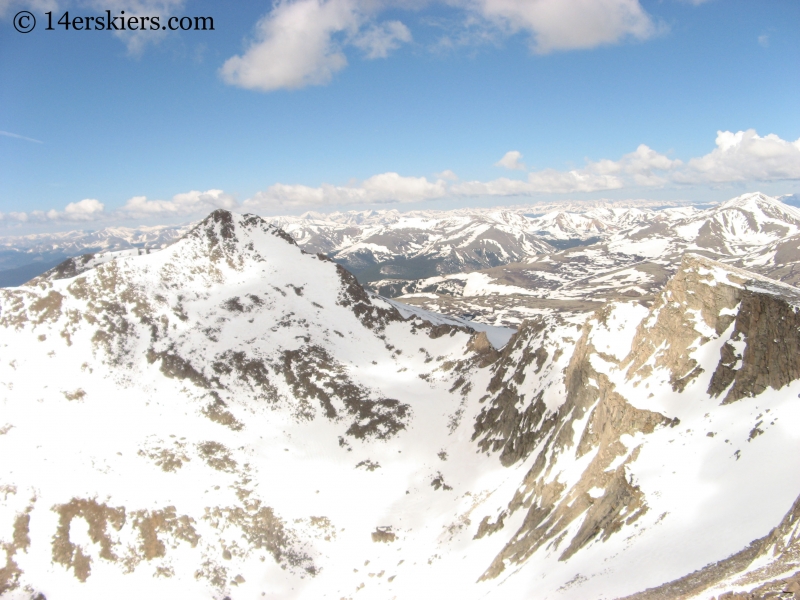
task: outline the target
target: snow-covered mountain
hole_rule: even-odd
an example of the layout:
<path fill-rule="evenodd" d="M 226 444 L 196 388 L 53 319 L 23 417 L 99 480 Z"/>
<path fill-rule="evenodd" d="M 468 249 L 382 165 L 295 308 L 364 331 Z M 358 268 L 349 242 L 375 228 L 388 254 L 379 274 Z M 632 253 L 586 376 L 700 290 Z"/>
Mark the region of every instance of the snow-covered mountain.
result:
<path fill-rule="evenodd" d="M 311 212 L 298 217 L 271 217 L 268 221 L 290 233 L 297 243 L 309 252 L 323 252 L 352 271 L 362 283 L 392 279 L 407 280 L 469 272 L 522 261 L 541 254 L 597 242 L 623 229 L 650 224 L 655 220 L 674 219 L 698 212 L 690 206 L 652 208 L 653 202 L 640 201 L 620 203 L 559 203 L 498 209 L 473 208 L 444 211 L 421 210 L 402 213 L 395 210 L 336 213 L 325 215 Z"/>
<path fill-rule="evenodd" d="M 590 245 L 535 255 L 519 262 L 468 273 L 458 273 L 416 280 L 386 280 L 370 284 L 379 293 L 428 308 L 454 314 L 469 313 L 486 322 L 513 325 L 545 308 L 572 310 L 593 310 L 608 299 L 637 298 L 649 303 L 674 273 L 684 252 L 694 252 L 793 284 L 800 283 L 800 210 L 759 193 L 744 195 L 702 211 L 689 207 L 668 209 L 657 212 L 629 209 L 622 211 L 594 210 L 570 219 L 571 223 L 607 223 L 603 236 Z M 550 215 L 546 221 L 556 223 L 563 215 Z M 573 235 L 582 231 L 573 227 Z"/>
<path fill-rule="evenodd" d="M 351 274 L 322 255 L 306 253 L 283 231 L 254 216 L 216 211 L 177 242 L 159 251 L 113 253 L 71 261 L 19 288 L 0 291 L 0 596 L 15 600 L 77 598 L 298 598 L 707 599 L 744 591 L 759 599 L 798 588 L 800 493 L 800 289 L 689 252 L 650 304 L 611 298 L 596 312 L 538 312 L 511 332 L 432 314 L 366 293 Z"/>
<path fill-rule="evenodd" d="M 335 214 L 326 218 L 313 213 L 298 218 L 280 217 L 268 220 L 288 232 L 301 247 L 308 251 L 325 253 L 350 270 L 363 282 L 395 277 L 410 279 L 480 269 L 519 261 L 529 256 L 553 249 L 546 240 L 532 230 L 529 219 L 518 212 L 503 210 L 460 210 L 443 212 L 413 212 L 401 214 L 395 211 Z"/>

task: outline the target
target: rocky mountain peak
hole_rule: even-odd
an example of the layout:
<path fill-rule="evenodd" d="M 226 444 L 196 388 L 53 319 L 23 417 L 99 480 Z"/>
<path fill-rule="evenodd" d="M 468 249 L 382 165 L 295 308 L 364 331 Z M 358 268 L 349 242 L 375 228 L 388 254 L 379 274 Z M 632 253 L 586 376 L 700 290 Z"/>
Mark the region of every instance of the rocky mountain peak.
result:
<path fill-rule="evenodd" d="M 750 230 L 754 233 L 773 233 L 780 228 L 784 236 L 789 232 L 785 229 L 787 225 L 793 229 L 792 233 L 796 233 L 800 227 L 800 210 L 759 192 L 741 195 L 740 196 L 727 201 L 714 208 L 709 209 L 710 216 L 719 222 L 722 226 Z"/>

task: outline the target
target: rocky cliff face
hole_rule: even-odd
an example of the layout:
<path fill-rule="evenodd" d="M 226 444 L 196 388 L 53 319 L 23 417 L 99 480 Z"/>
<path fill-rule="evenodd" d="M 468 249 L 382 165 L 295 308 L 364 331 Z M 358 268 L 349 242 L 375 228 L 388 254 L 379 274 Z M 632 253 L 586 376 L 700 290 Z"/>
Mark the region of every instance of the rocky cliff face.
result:
<path fill-rule="evenodd" d="M 688 256 L 654 303 L 612 302 L 586 316 L 542 314 L 525 322 L 503 348 L 490 328 L 478 333 L 464 324 L 370 296 L 346 270 L 321 256 L 304 253 L 287 234 L 256 217 L 216 211 L 173 246 L 156 252 L 97 255 L 70 262 L 23 287 L 0 291 L 0 596 L 14 600 L 117 597 L 284 598 L 614 598 L 688 598 L 756 590 L 763 595 L 792 583 L 797 560 L 797 503 L 800 485 L 798 293 L 795 288 L 697 256 Z"/>
<path fill-rule="evenodd" d="M 712 413 L 730 403 L 772 395 L 792 414 L 799 374 L 797 368 L 800 296 L 794 288 L 696 256 L 687 255 L 675 276 L 649 310 L 636 305 L 610 305 L 601 310 L 578 331 L 564 324 L 527 323 L 495 362 L 485 407 L 478 416 L 473 436 L 483 450 L 498 452 L 503 465 L 524 461 L 526 472 L 504 509 L 482 521 L 476 537 L 498 534 L 517 513 L 514 533 L 481 578 L 499 577 L 505 570 L 550 556 L 568 564 L 585 547 L 611 541 L 614 536 L 626 541 L 645 534 L 648 528 L 668 528 L 669 511 L 653 515 L 653 505 L 664 492 L 638 483 L 637 464 L 643 452 L 657 452 L 658 437 L 695 439 L 714 440 L 720 431 L 696 431 L 699 405 L 708 410 L 699 421 L 713 421 Z M 689 598 L 747 569 L 757 557 L 765 557 L 764 540 L 757 540 L 726 561 L 706 567 L 702 573 L 655 589 L 640 598 Z M 764 433 L 764 424 L 776 425 L 769 408 L 757 415 L 744 440 L 749 444 Z M 787 568 L 786 558 L 765 559 L 773 573 Z M 571 585 L 582 589 L 574 597 L 592 593 L 590 584 L 579 587 L 580 579 L 596 577 L 584 573 Z M 685 502 L 702 481 L 683 482 Z M 556 385 L 561 404 L 545 401 Z M 781 485 L 786 503 L 797 490 Z M 667 444 L 660 460 L 671 463 Z M 730 457 L 737 462 L 743 450 L 737 448 Z M 565 364 L 562 352 L 571 357 Z M 738 518 L 748 519 L 746 510 Z"/>

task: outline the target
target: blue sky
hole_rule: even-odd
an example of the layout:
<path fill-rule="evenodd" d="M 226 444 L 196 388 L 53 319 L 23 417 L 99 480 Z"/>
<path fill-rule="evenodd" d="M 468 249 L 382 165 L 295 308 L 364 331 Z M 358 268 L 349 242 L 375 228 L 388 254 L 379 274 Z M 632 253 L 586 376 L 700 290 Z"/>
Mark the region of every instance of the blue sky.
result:
<path fill-rule="evenodd" d="M 197 217 L 217 206 L 265 214 L 387 206 L 405 209 L 524 203 L 556 199 L 643 198 L 715 201 L 757 189 L 773 194 L 800 193 L 800 3 L 795 0 L 661 0 L 399 0 L 287 0 L 283 2 L 222 3 L 186 0 L 90 0 L 82 2 L 0 0 L 0 210 L 5 228 L 24 229 L 166 222 Z M 213 16 L 215 31 L 145 32 L 129 38 L 106 31 L 44 31 L 48 9 L 55 17 L 113 14 Z M 12 18 L 23 9 L 37 17 L 37 27 L 27 35 L 15 31 Z"/>

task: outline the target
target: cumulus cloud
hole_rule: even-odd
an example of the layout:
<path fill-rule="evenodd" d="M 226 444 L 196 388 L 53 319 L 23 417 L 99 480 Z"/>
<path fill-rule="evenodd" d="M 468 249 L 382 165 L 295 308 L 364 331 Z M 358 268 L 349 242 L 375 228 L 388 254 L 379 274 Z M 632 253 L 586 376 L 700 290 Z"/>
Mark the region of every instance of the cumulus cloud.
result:
<path fill-rule="evenodd" d="M 246 200 L 243 204 L 244 209 L 252 210 L 303 207 L 312 207 L 359 204 L 402 203 L 415 202 L 440 198 L 446 195 L 448 191 L 447 183 L 442 179 L 432 182 L 424 177 L 405 177 L 393 172 L 388 172 L 371 177 L 358 184 L 343 186 L 324 184 L 318 187 L 299 185 L 276 184 Z"/>
<path fill-rule="evenodd" d="M 637 0 L 529 0 L 522 2 L 518 0 L 473 0 L 469 4 L 485 17 L 511 32 L 525 31 L 531 34 L 533 50 L 542 54 L 558 50 L 588 49 L 602 45 L 616 43 L 626 38 L 647 39 L 657 31 L 655 24 Z"/>
<path fill-rule="evenodd" d="M 333 75 L 347 64 L 347 59 L 341 49 L 341 41 L 335 40 L 335 34 L 349 32 L 352 37 L 356 34 L 363 19 L 357 0 L 285 0 L 280 2 L 257 25 L 257 38 L 243 55 L 229 58 L 221 68 L 221 75 L 227 83 L 246 88 L 267 91 L 283 88 L 298 88 L 310 85 L 327 83 Z"/>
<path fill-rule="evenodd" d="M 763 182 L 785 180 L 800 180 L 800 140 L 789 142 L 773 134 L 762 137 L 753 130 L 735 132 L 718 131 L 715 149 L 705 156 L 693 158 L 686 162 L 668 157 L 643 144 L 633 151 L 616 160 L 605 159 L 587 162 L 583 168 L 564 171 L 549 169 L 529 173 L 525 181 L 502 178 L 487 182 L 473 181 L 451 186 L 450 193 L 464 195 L 529 195 L 543 193 L 593 192 L 631 187 L 662 187 L 681 184 L 712 185 L 746 182 Z M 519 157 L 510 151 L 499 164 L 506 166 L 516 164 Z"/>
<path fill-rule="evenodd" d="M 664 155 L 659 153 L 645 145 L 641 143 L 635 151 L 625 155 L 617 161 L 603 160 L 588 163 L 585 171 L 600 175 L 626 176 L 632 185 L 643 186 L 658 186 L 666 184 L 669 180 L 666 174 L 680 168 L 683 163 L 679 160 L 673 160 Z"/>
<path fill-rule="evenodd" d="M 205 191 L 192 191 L 175 195 L 171 200 L 149 200 L 144 196 L 136 196 L 129 199 L 122 208 L 107 212 L 103 203 L 95 199 L 86 199 L 67 204 L 63 211 L 56 210 L 0 213 L 0 220 L 9 223 L 35 223 L 113 221 L 133 219 L 162 218 L 190 216 L 208 213 L 218 208 L 231 209 L 237 208 L 238 204 L 232 196 L 216 189 Z"/>
<path fill-rule="evenodd" d="M 233 197 L 216 188 L 204 192 L 192 191 L 175 195 L 171 200 L 149 200 L 144 196 L 131 197 L 119 211 L 121 216 L 139 218 L 157 216 L 186 216 L 210 211 L 220 208 L 231 210 L 237 207 L 237 203 Z"/>
<path fill-rule="evenodd" d="M 616 176 L 592 173 L 585 170 L 559 171 L 554 169 L 547 169 L 529 174 L 527 180 L 514 180 L 506 178 L 501 178 L 487 182 L 472 181 L 450 187 L 453 195 L 474 196 L 527 196 L 545 193 L 559 193 L 590 192 L 623 188 L 624 182 Z"/>
<path fill-rule="evenodd" d="M 668 177 L 664 174 L 677 168 L 682 164 L 680 160 L 672 160 L 644 145 L 640 145 L 635 151 L 625 155 L 616 161 L 607 159 L 587 162 L 584 168 L 565 171 L 546 169 L 529 173 L 526 180 L 516 180 L 501 178 L 488 182 L 467 182 L 450 188 L 453 193 L 467 195 L 500 195 L 528 195 L 546 193 L 566 193 L 591 192 L 618 189 L 629 186 L 656 186 L 668 183 Z M 513 170 L 526 168 L 519 160 L 521 156 L 520 152 L 510 151 L 496 164 Z"/>
<path fill-rule="evenodd" d="M 459 178 L 456 173 L 449 169 L 438 173 L 433 173 L 437 178 L 449 181 L 457 181 Z"/>
<path fill-rule="evenodd" d="M 727 131 L 718 131 L 714 150 L 705 156 L 691 159 L 685 169 L 676 174 L 675 180 L 684 183 L 722 183 L 752 181 L 793 180 L 800 179 L 800 139 L 793 142 L 784 140 L 773 133 L 760 137 L 754 129 L 734 133 Z"/>
<path fill-rule="evenodd" d="M 0 213 L 0 221 L 24 223 L 61 222 L 83 222 L 99 220 L 105 218 L 104 204 L 95 199 L 84 199 L 77 202 L 69 203 L 63 211 L 52 210 L 46 211 L 36 210 L 28 212 L 20 212 Z"/>
<path fill-rule="evenodd" d="M 500 166 L 510 170 L 526 170 L 525 164 L 520 161 L 522 154 L 517 151 L 508 151 L 494 166 Z"/>
<path fill-rule="evenodd" d="M 62 213 L 57 213 L 54 211 L 48 211 L 49 218 L 61 219 L 73 221 L 87 221 L 94 220 L 104 215 L 104 204 L 95 199 L 84 199 L 80 201 L 68 204 Z"/>

